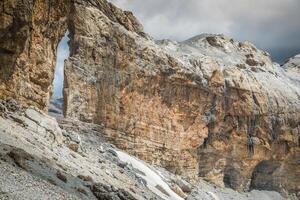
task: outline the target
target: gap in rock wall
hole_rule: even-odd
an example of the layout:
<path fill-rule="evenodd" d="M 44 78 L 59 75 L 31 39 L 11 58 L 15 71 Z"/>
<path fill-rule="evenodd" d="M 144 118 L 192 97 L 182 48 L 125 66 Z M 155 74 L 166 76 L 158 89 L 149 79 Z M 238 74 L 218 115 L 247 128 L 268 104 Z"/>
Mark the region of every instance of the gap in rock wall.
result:
<path fill-rule="evenodd" d="M 55 70 L 53 84 L 52 82 L 53 87 L 51 95 L 50 102 L 48 110 L 49 113 L 52 113 L 56 115 L 62 115 L 63 113 L 64 100 L 63 95 L 64 74 L 64 66 L 65 60 L 69 58 L 70 54 L 70 50 L 69 43 L 70 40 L 69 35 L 69 31 L 67 31 L 64 36 L 60 41 L 57 48 L 57 57 Z"/>

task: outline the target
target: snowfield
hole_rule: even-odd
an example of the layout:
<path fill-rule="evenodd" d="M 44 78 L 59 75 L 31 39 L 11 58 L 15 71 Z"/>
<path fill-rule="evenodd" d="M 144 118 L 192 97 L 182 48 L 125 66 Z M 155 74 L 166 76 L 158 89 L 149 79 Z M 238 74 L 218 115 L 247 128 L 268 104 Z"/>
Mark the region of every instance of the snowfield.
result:
<path fill-rule="evenodd" d="M 127 163 L 132 165 L 133 167 L 134 168 L 144 173 L 145 174 L 137 174 L 147 182 L 147 187 L 154 193 L 160 197 L 167 200 L 184 200 L 174 192 L 172 191 L 168 185 L 156 172 L 151 169 L 143 162 L 121 151 L 117 151 L 118 156 L 120 160 Z"/>

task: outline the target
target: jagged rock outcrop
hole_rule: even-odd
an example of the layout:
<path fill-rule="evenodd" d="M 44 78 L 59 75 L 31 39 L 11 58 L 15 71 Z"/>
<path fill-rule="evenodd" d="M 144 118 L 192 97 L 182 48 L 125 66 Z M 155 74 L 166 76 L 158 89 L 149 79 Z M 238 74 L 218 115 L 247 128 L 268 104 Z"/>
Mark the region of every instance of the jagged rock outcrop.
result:
<path fill-rule="evenodd" d="M 272 63 L 267 53 L 259 50 L 249 43 L 238 43 L 222 35 L 201 35 L 180 43 L 168 41 L 161 41 L 160 44 L 172 55 L 177 58 L 201 77 L 202 87 L 208 89 L 211 101 L 202 105 L 204 108 L 201 114 L 207 121 L 208 136 L 198 150 L 199 160 L 199 174 L 216 183 L 226 185 L 236 189 L 246 188 L 250 177 L 252 181 L 250 187 L 257 188 L 264 188 L 252 183 L 258 175 L 255 170 L 267 161 L 271 168 L 279 168 L 275 173 L 268 173 L 269 178 L 265 180 L 268 185 L 280 185 L 281 189 L 274 186 L 273 189 L 282 191 L 287 188 L 294 192 L 299 190 L 296 183 L 300 174 L 297 158 L 299 154 L 299 139 L 300 117 L 299 113 L 300 105 L 299 74 L 288 67 L 282 67 Z M 254 155 L 249 155 L 247 148 L 250 135 L 254 142 Z"/>
<path fill-rule="evenodd" d="M 163 199 L 182 200 L 181 196 L 190 199 L 197 199 L 214 200 L 214 197 L 226 200 L 232 199 L 245 200 L 250 200 L 258 197 L 265 200 L 285 200 L 278 192 L 256 191 L 238 194 L 234 190 L 220 188 L 204 181 L 199 182 L 199 186 L 195 187 L 180 177 L 169 172 L 164 169 L 151 166 L 125 153 L 105 141 L 101 134 L 103 126 L 62 118 L 57 120 L 34 108 L 24 108 L 12 100 L 0 101 L 1 108 L 0 116 L 0 199 L 11 200 L 38 199 L 72 200 L 76 199 L 97 200 L 111 199 L 118 200 L 159 200 Z M 70 147 L 70 141 L 79 144 L 80 151 Z"/>
<path fill-rule="evenodd" d="M 299 192 L 299 161 L 300 101 L 299 71 L 287 65 L 281 67 L 273 63 L 267 53 L 258 49 L 249 42 L 239 43 L 222 35 L 203 34 L 183 42 L 176 42 L 167 40 L 155 42 L 143 32 L 142 27 L 131 13 L 122 11 L 104 0 L 88 0 L 62 1 L 50 5 L 42 1 L 33 1 L 23 2 L 5 0 L 2 7 L 11 2 L 15 2 L 11 8 L 13 15 L 0 14 L 5 19 L 0 31 L 1 35 L 1 77 L 0 97 L 13 97 L 23 104 L 32 105 L 46 109 L 54 71 L 55 49 L 59 39 L 67 29 L 66 24 L 70 33 L 71 54 L 65 65 L 65 76 L 64 95 L 65 103 L 64 112 L 67 117 L 104 125 L 103 133 L 107 139 L 121 148 L 151 163 L 165 167 L 169 170 L 195 181 L 200 176 L 221 186 L 225 185 L 240 190 L 248 188 L 259 189 L 266 187 L 284 193 L 288 192 L 295 193 Z M 264 180 L 271 184 L 258 184 L 261 169 L 269 171 Z M 21 26 L 13 26 L 16 20 L 9 19 L 21 19 Z M 16 40 L 17 36 L 19 32 L 23 37 L 22 41 Z M 50 11 L 48 19 L 41 15 Z M 27 32 L 22 31 L 21 27 L 29 28 Z"/>
<path fill-rule="evenodd" d="M 297 183 L 299 175 L 297 159 L 299 152 L 298 142 L 300 118 L 299 111 L 299 84 L 288 76 L 288 70 L 272 63 L 269 55 L 248 42 L 238 43 L 222 35 L 201 35 L 180 43 L 166 40 L 156 42 L 136 32 L 128 30 L 120 24 L 113 23 L 94 6 L 84 6 L 75 4 L 77 12 L 71 19 L 74 28 L 70 31 L 73 51 L 66 64 L 65 79 L 66 116 L 104 125 L 106 137 L 119 147 L 149 162 L 163 166 L 172 171 L 195 180 L 200 176 L 220 185 L 225 185 L 239 190 L 251 187 L 261 189 L 256 185 L 251 183 L 251 179 L 255 180 L 255 167 L 266 160 L 280 162 L 281 170 L 279 176 L 284 178 L 279 180 L 282 193 L 287 189 L 294 193 L 299 190 Z M 254 155 L 249 150 L 249 140 L 254 142 Z M 101 23 L 94 21 L 101 19 Z"/>
<path fill-rule="evenodd" d="M 300 54 L 297 55 L 291 58 L 282 66 L 285 70 L 284 72 L 288 74 L 289 79 L 292 79 L 294 81 L 299 83 L 297 84 L 300 84 L 299 82 L 300 76 L 299 78 L 300 70 Z"/>
<path fill-rule="evenodd" d="M 0 92 L 0 97 L 5 98 L 10 97 L 14 98 L 25 105 L 33 105 L 41 109 L 47 110 L 54 74 L 56 58 L 56 49 L 59 41 L 67 29 L 67 17 L 69 9 L 69 5 L 68 0 L 61 1 L 59 0 L 50 1 L 34 0 L 5 0 L 0 2 Z"/>

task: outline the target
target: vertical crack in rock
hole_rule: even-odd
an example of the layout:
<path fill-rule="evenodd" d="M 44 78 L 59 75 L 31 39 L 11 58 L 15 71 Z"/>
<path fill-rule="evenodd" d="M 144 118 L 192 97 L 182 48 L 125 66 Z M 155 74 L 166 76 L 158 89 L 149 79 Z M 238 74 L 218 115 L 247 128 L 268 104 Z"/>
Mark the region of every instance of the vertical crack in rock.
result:
<path fill-rule="evenodd" d="M 110 142 L 148 162 L 162 166 L 193 181 L 197 181 L 199 175 L 221 186 L 227 185 L 238 190 L 247 189 L 254 172 L 258 165 L 265 160 L 272 163 L 279 163 L 283 170 L 277 171 L 281 177 L 286 171 L 290 184 L 282 184 L 286 191 L 298 192 L 299 170 L 294 170 L 300 165 L 296 161 L 299 156 L 300 108 L 299 98 L 300 90 L 299 64 L 293 63 L 296 58 L 282 66 L 274 64 L 267 53 L 258 49 L 250 42 L 236 42 L 223 35 L 203 34 L 182 42 L 166 40 L 155 42 L 143 31 L 143 27 L 130 12 L 123 11 L 104 0 L 44 1 L 22 0 L 4 0 L 5 12 L 0 12 L 0 19 L 4 19 L 0 27 L 0 98 L 12 97 L 25 106 L 32 105 L 44 110 L 48 108 L 51 86 L 53 80 L 57 45 L 68 27 L 70 34 L 70 58 L 65 62 L 64 84 L 65 116 L 87 122 L 105 125 L 103 133 Z M 255 145 L 253 155 L 249 156 L 248 140 L 249 136 Z M 253 186 L 258 189 L 265 186 L 253 182 Z M 270 188 L 277 190 L 276 184 Z"/>
<path fill-rule="evenodd" d="M 48 105 L 53 77 L 56 55 L 56 47 L 66 30 L 67 24 L 67 17 L 70 5 L 68 0 L 62 1 L 38 1 L 28 0 L 24 1 L 18 0 L 4 0 L 3 4 L 5 11 L 0 14 L 1 23 L 0 32 L 0 47 L 1 51 L 0 56 L 0 98 L 13 97 L 24 105 L 33 105 L 41 109 L 46 110 Z"/>

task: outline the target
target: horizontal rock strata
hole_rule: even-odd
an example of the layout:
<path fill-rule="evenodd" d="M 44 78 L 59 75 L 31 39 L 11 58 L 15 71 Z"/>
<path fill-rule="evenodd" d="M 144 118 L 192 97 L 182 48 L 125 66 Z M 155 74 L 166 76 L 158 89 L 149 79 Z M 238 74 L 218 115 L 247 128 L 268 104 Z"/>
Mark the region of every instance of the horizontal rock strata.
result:
<path fill-rule="evenodd" d="M 148 162 L 162 166 L 193 181 L 200 176 L 219 185 L 241 190 L 249 188 L 258 189 L 264 188 L 277 190 L 283 193 L 299 193 L 299 176 L 300 88 L 299 68 L 296 57 L 283 66 L 272 63 L 269 55 L 248 42 L 239 43 L 223 35 L 203 34 L 182 42 L 176 42 L 168 40 L 154 41 L 144 32 L 142 27 L 131 12 L 123 11 L 103 0 L 46 1 L 32 1 L 4 0 L 0 4 L 2 22 L 0 29 L 0 98 L 12 97 L 24 105 L 32 105 L 41 109 L 47 109 L 53 78 L 57 43 L 64 33 L 69 30 L 71 54 L 65 65 L 64 101 L 65 99 L 64 113 L 66 117 L 104 125 L 103 133 L 111 142 Z M 264 179 L 266 183 L 261 182 L 260 175 L 264 170 L 268 171 Z"/>

